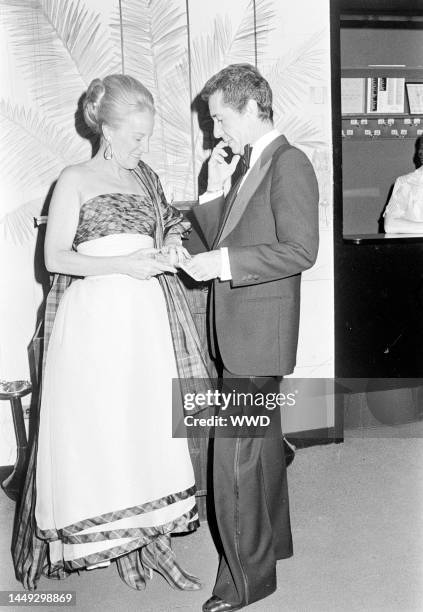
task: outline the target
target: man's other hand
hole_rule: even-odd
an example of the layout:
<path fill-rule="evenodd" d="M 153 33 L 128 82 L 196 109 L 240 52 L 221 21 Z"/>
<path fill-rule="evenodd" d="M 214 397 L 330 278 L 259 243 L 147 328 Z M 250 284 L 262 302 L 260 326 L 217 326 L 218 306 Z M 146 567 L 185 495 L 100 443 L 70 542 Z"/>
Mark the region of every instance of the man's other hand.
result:
<path fill-rule="evenodd" d="M 220 250 L 214 250 L 212 251 L 198 254 L 194 256 L 188 261 L 181 266 L 191 277 L 198 281 L 205 281 L 218 278 L 221 272 L 221 255 Z"/>

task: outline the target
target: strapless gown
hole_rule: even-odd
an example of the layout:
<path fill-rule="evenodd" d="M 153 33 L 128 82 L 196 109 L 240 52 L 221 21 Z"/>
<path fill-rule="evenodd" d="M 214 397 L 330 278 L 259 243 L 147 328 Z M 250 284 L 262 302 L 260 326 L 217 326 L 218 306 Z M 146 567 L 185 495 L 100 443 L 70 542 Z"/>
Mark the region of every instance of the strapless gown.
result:
<path fill-rule="evenodd" d="M 186 438 L 172 438 L 172 379 L 178 376 L 165 299 L 158 279 L 138 280 L 124 274 L 110 274 L 74 280 L 62 297 L 55 318 L 46 358 L 42 391 L 36 474 L 36 501 L 35 514 L 39 537 L 49 541 L 51 568 L 77 569 L 118 557 L 147 544 L 160 534 L 194 530 L 198 524 L 193 471 Z M 154 223 L 149 204 L 136 196 L 96 197 L 83 205 L 76 240 L 77 251 L 87 256 L 123 255 L 153 245 Z"/>

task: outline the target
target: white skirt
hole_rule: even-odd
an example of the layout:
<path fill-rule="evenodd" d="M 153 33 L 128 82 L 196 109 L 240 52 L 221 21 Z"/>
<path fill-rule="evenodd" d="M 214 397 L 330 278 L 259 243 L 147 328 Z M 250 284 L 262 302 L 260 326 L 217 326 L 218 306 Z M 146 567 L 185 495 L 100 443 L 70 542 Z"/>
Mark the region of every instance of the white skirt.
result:
<path fill-rule="evenodd" d="M 36 518 L 39 534 L 50 541 L 50 554 L 53 565 L 63 559 L 70 568 L 82 567 L 118 556 L 149 542 L 157 533 L 189 529 L 189 521 L 196 522 L 193 471 L 186 439 L 172 438 L 172 379 L 177 377 L 176 363 L 164 296 L 157 278 L 141 281 L 125 275 L 114 274 L 89 277 L 74 281 L 66 291 L 58 308 L 48 348 L 42 391 L 36 477 Z M 92 240 L 81 244 L 77 251 L 87 255 L 120 255 L 152 245 L 152 238 L 144 235 L 120 234 Z"/>

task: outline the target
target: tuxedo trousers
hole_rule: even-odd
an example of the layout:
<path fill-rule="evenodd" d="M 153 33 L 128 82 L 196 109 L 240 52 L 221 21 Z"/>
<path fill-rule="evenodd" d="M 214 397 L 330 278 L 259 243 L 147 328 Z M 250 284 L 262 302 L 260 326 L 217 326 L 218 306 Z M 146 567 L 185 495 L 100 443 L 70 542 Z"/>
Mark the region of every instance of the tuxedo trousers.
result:
<path fill-rule="evenodd" d="M 287 477 L 281 426 L 280 407 L 265 412 L 269 415 L 269 425 L 265 428 L 249 424 L 247 432 L 243 425 L 235 437 L 226 437 L 224 428 L 216 429 L 213 447 L 213 488 L 215 523 L 218 533 L 215 539 L 220 550 L 219 566 L 213 594 L 233 605 L 244 606 L 268 596 L 276 589 L 276 561 L 293 555 L 289 508 Z M 263 380 L 263 391 L 279 393 L 280 378 L 239 377 L 223 369 L 223 385 L 226 390 L 236 389 L 238 385 L 235 379 L 244 379 L 243 392 L 249 385 L 253 394 L 259 392 Z M 231 408 L 239 415 L 243 409 L 238 406 Z M 224 411 L 225 417 L 229 416 L 230 407 Z"/>

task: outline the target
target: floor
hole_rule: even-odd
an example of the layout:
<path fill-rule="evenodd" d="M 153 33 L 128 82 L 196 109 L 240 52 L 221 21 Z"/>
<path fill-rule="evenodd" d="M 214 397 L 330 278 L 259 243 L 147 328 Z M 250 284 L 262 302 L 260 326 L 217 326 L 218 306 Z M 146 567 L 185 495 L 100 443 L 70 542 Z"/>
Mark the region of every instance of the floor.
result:
<path fill-rule="evenodd" d="M 289 471 L 292 523 L 295 553 L 293 558 L 278 563 L 278 591 L 271 596 L 246 608 L 252 612 L 407 612 L 423 610 L 423 425 L 411 425 L 373 429 L 371 435 L 358 429 L 347 433 L 344 443 L 300 449 Z M 205 522 L 195 534 L 176 538 L 174 546 L 183 567 L 201 577 L 204 587 L 202 591 L 191 593 L 173 591 L 157 574 L 144 592 L 133 591 L 122 583 L 114 567 L 74 575 L 62 583 L 42 579 L 38 590 L 75 591 L 76 597 L 75 612 L 101 612 L 140 611 L 145 612 L 200 611 L 202 602 L 210 596 L 217 565 L 217 557 Z M 14 504 L 0 492 L 0 590 L 20 590 L 20 584 L 15 580 L 9 550 Z"/>

